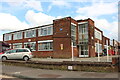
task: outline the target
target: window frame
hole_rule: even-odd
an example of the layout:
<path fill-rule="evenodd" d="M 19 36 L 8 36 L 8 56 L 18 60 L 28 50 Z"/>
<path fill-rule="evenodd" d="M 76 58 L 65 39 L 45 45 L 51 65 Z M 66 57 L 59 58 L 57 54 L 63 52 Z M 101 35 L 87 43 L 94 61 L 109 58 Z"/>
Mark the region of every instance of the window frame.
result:
<path fill-rule="evenodd" d="M 12 40 L 12 34 L 5 34 L 4 37 L 4 41 L 7 41 Z"/>
<path fill-rule="evenodd" d="M 93 34 L 95 34 L 95 38 L 100 39 L 98 40 L 102 40 L 102 34 L 99 30 L 95 29 L 95 33 Z"/>
<path fill-rule="evenodd" d="M 15 32 L 13 35 L 13 40 L 16 40 L 24 38 L 21 36 L 23 36 L 23 32 L 22 31 L 20 32 Z M 19 33 L 20 33 L 21 34 L 19 34 Z M 18 37 L 19 36 L 19 39 Z"/>
<path fill-rule="evenodd" d="M 53 40 L 44 40 L 44 41 L 38 41 L 38 51 L 53 51 Z M 49 49 L 47 50 L 47 49 L 42 49 L 42 50 L 40 50 L 40 46 L 42 44 L 42 48 L 47 45 L 47 48 L 49 44 Z M 52 44 L 52 49 L 50 49 L 51 48 L 51 44 Z M 45 43 L 48 43 L 48 44 L 45 44 Z M 44 45 L 43 45 L 44 44 Z"/>
<path fill-rule="evenodd" d="M 14 47 L 15 45 L 19 46 L 17 45 L 21 45 L 21 47 L 17 47 L 18 48 L 22 48 L 22 43 L 13 43 L 13 47 L 14 50 L 16 47 Z"/>
<path fill-rule="evenodd" d="M 24 42 L 24 48 L 26 48 L 25 45 L 30 44 L 31 45 L 33 43 L 35 44 L 35 49 L 31 50 L 34 51 L 36 51 L 36 42 L 29 42 Z"/>
<path fill-rule="evenodd" d="M 41 37 L 39 36 L 44 36 L 53 35 L 53 26 L 51 25 L 49 26 L 47 26 L 38 28 L 38 36 Z M 46 34 L 43 34 L 45 29 L 46 29 Z M 49 34 L 49 27 L 51 31 L 50 32 Z"/>
<path fill-rule="evenodd" d="M 87 43 L 89 39 L 88 30 L 88 23 L 86 22 L 84 23 L 82 23 L 78 24 L 78 29 L 79 35 L 78 33 L 79 37 L 80 38 L 78 38 L 80 43 Z M 84 40 L 83 38 L 84 35 Z"/>
<path fill-rule="evenodd" d="M 31 29 L 24 31 L 24 38 L 31 38 L 36 37 L 36 29 Z M 31 33 L 34 33 L 31 31 L 35 31 L 34 34 Z M 28 34 L 29 34 L 29 35 L 28 36 Z M 32 37 L 31 35 L 32 34 Z M 34 36 L 33 37 L 33 35 L 34 35 Z"/>

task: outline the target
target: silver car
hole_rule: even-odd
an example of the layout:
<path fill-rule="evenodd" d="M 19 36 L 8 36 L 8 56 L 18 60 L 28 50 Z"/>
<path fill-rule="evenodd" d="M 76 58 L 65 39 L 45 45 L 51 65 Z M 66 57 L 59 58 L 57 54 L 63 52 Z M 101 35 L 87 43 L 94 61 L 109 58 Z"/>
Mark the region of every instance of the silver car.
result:
<path fill-rule="evenodd" d="M 0 55 L 0 59 L 4 60 L 11 59 L 24 59 L 22 60 L 27 61 L 33 57 L 32 52 L 27 48 L 17 48 L 19 49 L 15 49 L 9 50 L 5 52 L 3 52 L 5 53 Z"/>

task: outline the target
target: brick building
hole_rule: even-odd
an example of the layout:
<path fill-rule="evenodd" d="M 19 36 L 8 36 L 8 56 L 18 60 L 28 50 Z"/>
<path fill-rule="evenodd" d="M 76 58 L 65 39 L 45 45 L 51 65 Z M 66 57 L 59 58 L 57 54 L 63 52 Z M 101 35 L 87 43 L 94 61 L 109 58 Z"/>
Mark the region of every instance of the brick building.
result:
<path fill-rule="evenodd" d="M 53 20 L 53 24 L 45 25 L 32 28 L 16 31 L 4 34 L 3 35 L 3 40 L 11 45 L 11 48 L 23 48 L 28 46 L 29 45 L 32 50 L 35 57 L 47 57 L 64 58 L 70 58 L 72 54 L 72 42 L 73 44 L 73 48 L 74 56 L 77 57 L 95 57 L 99 49 L 99 53 L 102 53 L 102 51 L 104 47 L 105 44 L 106 46 L 106 40 L 108 40 L 108 44 L 110 43 L 109 39 L 104 37 L 102 31 L 96 27 L 95 28 L 94 22 L 93 20 L 89 18 L 84 20 L 75 20 L 70 17 L 66 17 L 64 18 Z"/>

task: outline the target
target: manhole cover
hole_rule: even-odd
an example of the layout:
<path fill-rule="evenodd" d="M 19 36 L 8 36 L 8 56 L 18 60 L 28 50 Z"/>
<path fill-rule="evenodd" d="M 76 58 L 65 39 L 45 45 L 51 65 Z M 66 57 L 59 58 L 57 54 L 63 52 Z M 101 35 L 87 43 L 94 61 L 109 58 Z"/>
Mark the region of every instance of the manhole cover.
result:
<path fill-rule="evenodd" d="M 50 74 L 43 74 L 39 75 L 40 77 L 49 78 L 56 78 L 61 76 L 62 75 Z"/>

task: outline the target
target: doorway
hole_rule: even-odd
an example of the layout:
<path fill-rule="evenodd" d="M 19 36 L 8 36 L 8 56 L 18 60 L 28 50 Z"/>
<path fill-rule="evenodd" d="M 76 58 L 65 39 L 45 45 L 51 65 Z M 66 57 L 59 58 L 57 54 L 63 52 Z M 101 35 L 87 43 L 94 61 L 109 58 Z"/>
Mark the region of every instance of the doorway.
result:
<path fill-rule="evenodd" d="M 88 50 L 88 45 L 80 45 L 79 48 L 79 57 L 89 57 Z"/>

